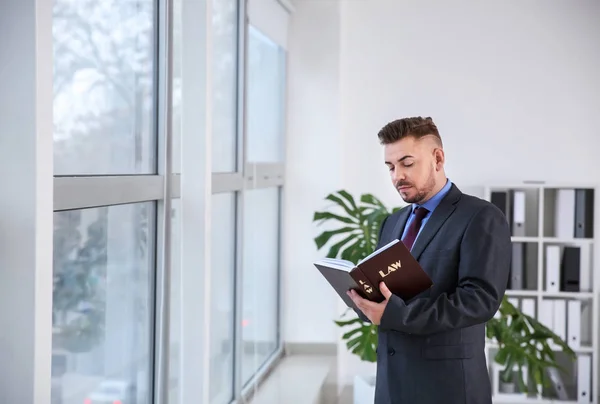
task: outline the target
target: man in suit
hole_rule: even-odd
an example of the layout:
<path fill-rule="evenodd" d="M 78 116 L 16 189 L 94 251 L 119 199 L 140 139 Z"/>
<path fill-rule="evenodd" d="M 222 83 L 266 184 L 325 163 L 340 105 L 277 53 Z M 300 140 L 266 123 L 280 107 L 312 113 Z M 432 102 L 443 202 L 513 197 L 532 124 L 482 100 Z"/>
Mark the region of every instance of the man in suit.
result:
<path fill-rule="evenodd" d="M 504 296 L 508 280 L 511 260 L 511 233 L 506 217 L 496 206 L 484 200 L 463 193 L 446 176 L 444 170 L 445 156 L 439 132 L 431 118 L 404 118 L 387 124 L 378 134 L 393 185 L 408 205 L 385 219 L 380 230 L 378 248 L 394 239 L 400 238 L 432 279 L 434 286 L 407 302 L 391 293 L 383 283 L 379 286 L 386 299 L 381 303 L 368 302 L 353 291 L 348 292 L 359 309 L 358 314 L 364 320 L 378 325 L 377 371 L 375 404 L 491 404 L 491 388 L 485 356 L 485 324 L 497 311 Z"/>

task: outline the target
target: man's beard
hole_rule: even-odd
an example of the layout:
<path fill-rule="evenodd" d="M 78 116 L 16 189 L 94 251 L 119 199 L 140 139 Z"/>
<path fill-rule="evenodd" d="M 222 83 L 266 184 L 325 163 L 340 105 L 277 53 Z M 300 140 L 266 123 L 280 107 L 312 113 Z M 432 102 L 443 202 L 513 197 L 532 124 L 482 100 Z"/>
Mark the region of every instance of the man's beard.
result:
<path fill-rule="evenodd" d="M 406 203 L 414 204 L 418 204 L 426 200 L 431 192 L 435 187 L 436 183 L 434 173 L 430 172 L 429 178 L 423 187 L 419 189 L 416 189 L 416 194 L 403 199 Z M 414 185 L 400 182 L 396 184 L 397 190 L 400 186 L 407 185 L 412 185 L 414 188 Z"/>

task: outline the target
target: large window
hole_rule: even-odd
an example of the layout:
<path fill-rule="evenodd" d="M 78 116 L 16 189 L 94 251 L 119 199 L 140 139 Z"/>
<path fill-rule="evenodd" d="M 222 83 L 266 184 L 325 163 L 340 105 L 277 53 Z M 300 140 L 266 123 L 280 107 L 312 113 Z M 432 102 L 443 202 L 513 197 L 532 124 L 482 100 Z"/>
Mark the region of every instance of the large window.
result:
<path fill-rule="evenodd" d="M 285 62 L 283 49 L 251 25 L 249 31 L 248 67 L 248 144 L 247 149 L 248 161 L 257 162 L 279 163 L 283 161 L 284 153 L 283 143 L 284 113 L 284 85 L 285 81 L 284 72 Z"/>
<path fill-rule="evenodd" d="M 155 4 L 154 0 L 130 0 L 121 2 L 85 0 L 55 0 L 53 28 L 54 48 L 54 150 L 56 175 L 97 174 L 147 174 L 156 172 L 156 147 L 157 141 L 155 129 L 154 52 L 156 27 L 154 23 Z"/>
<path fill-rule="evenodd" d="M 213 151 L 212 168 L 213 172 L 232 172 L 237 170 L 238 120 L 238 78 L 239 54 L 238 50 L 239 30 L 238 0 L 213 0 L 213 15 L 212 19 L 213 31 L 213 57 L 211 63 L 213 70 L 212 91 L 213 111 L 213 130 L 212 145 Z"/>
<path fill-rule="evenodd" d="M 247 21 L 246 0 L 208 0 L 210 8 L 200 2 L 139 0 L 117 1 L 55 0 L 53 9 L 54 117 L 54 240 L 52 330 L 52 404 L 90 404 L 98 402 L 152 404 L 167 396 L 171 404 L 178 404 L 190 397 L 189 369 L 181 363 L 200 363 L 193 369 L 207 368 L 202 394 L 212 404 L 228 404 L 250 391 L 282 354 L 280 326 L 280 202 L 283 191 L 285 51 Z M 190 178 L 206 171 L 211 176 L 205 196 Z M 197 291 L 189 287 L 189 279 L 206 279 L 212 293 L 203 301 L 204 284 L 196 284 Z M 189 77 L 203 74 L 209 81 L 206 91 Z M 193 52 L 208 38 L 208 55 Z M 192 232 L 206 248 L 188 243 Z M 185 198 L 199 198 L 201 213 Z M 194 115 L 209 112 L 208 125 Z M 198 305 L 192 309 L 186 305 L 192 295 Z M 192 149 L 206 143 L 207 152 Z M 209 316 L 209 327 L 200 319 Z M 210 342 L 195 340 L 204 335 Z M 189 258 L 204 254 L 205 259 Z M 202 18 L 204 9 L 212 12 Z"/>
<path fill-rule="evenodd" d="M 244 244 L 242 286 L 243 303 L 242 318 L 242 345 L 243 349 L 242 360 L 242 377 L 243 383 L 247 383 L 276 350 L 278 346 L 278 317 L 279 253 L 280 201 L 278 188 L 271 187 L 250 190 L 245 193 L 244 204 L 244 235 L 243 240 Z"/>
<path fill-rule="evenodd" d="M 54 172 L 57 177 L 54 222 L 54 281 L 52 323 L 52 403 L 71 404 L 94 403 L 100 401 L 150 403 L 153 391 L 154 317 L 157 241 L 158 200 L 146 196 L 157 188 L 141 174 L 158 174 L 158 133 L 155 121 L 157 93 L 156 87 L 155 42 L 158 30 L 155 20 L 155 1 L 137 0 L 118 2 L 55 0 L 53 14 L 54 72 Z"/>
<path fill-rule="evenodd" d="M 214 50 L 215 62 L 219 64 L 212 83 L 216 105 L 223 106 L 212 115 L 215 120 L 212 154 L 213 186 L 212 215 L 212 285 L 220 291 L 212 303 L 212 317 L 218 319 L 211 331 L 210 375 L 211 383 L 211 404 L 226 404 L 250 391 L 282 353 L 279 316 L 280 264 L 279 244 L 280 234 L 280 196 L 283 184 L 283 123 L 284 51 L 253 27 L 235 33 L 235 41 L 231 41 L 232 15 L 227 7 L 233 2 L 225 1 L 216 7 L 216 13 L 223 13 L 212 23 L 225 25 L 215 29 Z M 229 70 L 231 60 L 236 62 L 236 75 Z M 236 116 L 235 121 L 228 121 L 232 105 Z"/>
<path fill-rule="evenodd" d="M 154 265 L 153 242 L 155 210 L 153 202 L 59 212 L 55 213 L 54 224 L 53 359 L 53 364 L 60 373 L 62 402 L 75 404 L 94 402 L 102 397 L 114 397 L 114 401 L 135 400 L 144 404 L 150 396 L 151 347 L 152 277 Z"/>
<path fill-rule="evenodd" d="M 236 197 L 234 192 L 212 195 L 212 220 L 213 224 L 211 258 L 213 272 L 211 278 L 212 290 L 219 292 L 212 295 L 211 308 L 211 315 L 212 321 L 209 358 L 210 364 L 210 404 L 228 404 L 233 398 L 234 368 L 234 354 L 235 348 L 234 341 L 235 297 L 236 239 Z"/>
<path fill-rule="evenodd" d="M 250 24 L 248 31 L 247 118 L 245 175 L 252 185 L 244 194 L 243 215 L 242 306 L 243 328 L 241 334 L 242 338 L 241 379 L 243 384 L 250 383 L 279 351 L 280 303 L 280 258 L 281 194 L 283 189 L 284 123 L 285 53 L 281 47 L 258 29 Z"/>

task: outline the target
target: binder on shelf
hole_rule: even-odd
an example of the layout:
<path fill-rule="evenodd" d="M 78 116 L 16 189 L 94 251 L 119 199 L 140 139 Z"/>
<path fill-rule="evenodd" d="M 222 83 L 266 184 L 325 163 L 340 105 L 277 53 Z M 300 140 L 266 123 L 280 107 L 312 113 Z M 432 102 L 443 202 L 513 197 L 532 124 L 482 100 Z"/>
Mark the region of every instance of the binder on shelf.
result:
<path fill-rule="evenodd" d="M 596 344 L 595 337 L 592 331 L 591 311 L 593 306 L 591 301 L 587 302 L 581 303 L 580 318 L 581 327 L 580 330 L 580 342 L 581 346 L 592 346 Z"/>
<path fill-rule="evenodd" d="M 509 284 L 509 288 L 513 290 L 520 290 L 525 289 L 526 269 L 526 247 L 525 243 L 516 242 L 512 244 L 512 258 L 510 280 Z"/>
<path fill-rule="evenodd" d="M 559 292 L 560 276 L 560 266 L 561 250 L 560 246 L 550 245 L 546 247 L 546 291 L 551 292 Z"/>
<path fill-rule="evenodd" d="M 591 401 L 591 372 L 592 368 L 591 363 L 591 357 L 588 355 L 579 355 L 577 359 L 577 388 L 578 392 L 577 403 L 582 404 L 584 403 L 589 404 Z"/>
<path fill-rule="evenodd" d="M 534 318 L 536 318 L 535 303 L 535 299 L 531 298 L 523 298 L 521 301 L 521 310 L 524 314 Z"/>
<path fill-rule="evenodd" d="M 537 319 L 540 322 L 547 327 L 552 330 L 553 328 L 553 314 L 554 310 L 553 301 L 545 299 L 540 302 Z"/>
<path fill-rule="evenodd" d="M 511 207 L 509 195 L 509 191 L 501 191 L 491 191 L 491 198 L 490 202 L 499 208 L 503 212 L 506 217 L 509 224 L 511 223 L 510 215 Z"/>
<path fill-rule="evenodd" d="M 592 285 L 592 246 L 588 244 L 580 245 L 580 261 L 579 284 L 579 292 L 590 292 L 593 290 Z"/>
<path fill-rule="evenodd" d="M 566 318 L 567 312 L 566 301 L 561 299 L 553 300 L 553 326 L 552 331 L 559 337 L 564 341 L 568 338 L 566 338 Z"/>
<path fill-rule="evenodd" d="M 575 238 L 593 238 L 594 212 L 594 194 L 592 189 L 577 189 L 575 192 L 575 205 L 574 209 L 575 213 L 574 234 Z"/>
<path fill-rule="evenodd" d="M 526 212 L 526 199 L 524 191 L 514 191 L 513 198 L 512 223 L 512 232 L 513 236 L 518 237 L 524 237 L 526 234 L 525 228 Z"/>
<path fill-rule="evenodd" d="M 550 366 L 546 370 L 551 384 L 558 399 L 565 401 L 569 399 L 562 376 L 559 370 Z"/>
<path fill-rule="evenodd" d="M 556 237 L 562 239 L 570 239 L 574 238 L 575 218 L 575 189 L 559 189 L 557 192 L 555 211 Z"/>
<path fill-rule="evenodd" d="M 561 283 L 560 288 L 562 291 L 575 292 L 580 292 L 580 286 L 581 252 L 579 247 L 564 246 L 563 250 L 561 264 Z"/>
<path fill-rule="evenodd" d="M 577 300 L 569 300 L 567 303 L 567 343 L 571 348 L 575 350 L 581 348 L 581 301 Z"/>
<path fill-rule="evenodd" d="M 537 320 L 542 324 L 552 331 L 555 329 L 554 324 L 554 300 L 548 299 L 542 299 L 539 305 L 538 310 Z M 554 343 L 550 341 L 550 347 L 554 349 Z"/>

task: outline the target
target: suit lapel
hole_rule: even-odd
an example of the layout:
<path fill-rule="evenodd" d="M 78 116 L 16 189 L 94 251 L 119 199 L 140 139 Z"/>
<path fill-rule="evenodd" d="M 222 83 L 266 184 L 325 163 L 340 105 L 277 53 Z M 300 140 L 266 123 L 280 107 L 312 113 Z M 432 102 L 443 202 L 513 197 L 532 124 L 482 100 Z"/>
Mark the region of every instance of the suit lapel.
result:
<path fill-rule="evenodd" d="M 391 236 L 387 241 L 389 242 L 395 239 L 401 239 L 402 233 L 408 219 L 412 211 L 411 205 L 408 205 L 401 210 L 399 214 L 398 219 L 393 229 Z"/>
<path fill-rule="evenodd" d="M 461 192 L 453 185 L 448 193 L 433 212 L 418 236 L 411 251 L 412 255 L 418 260 L 426 247 L 429 244 L 440 228 L 455 210 L 455 206 L 461 196 Z"/>

